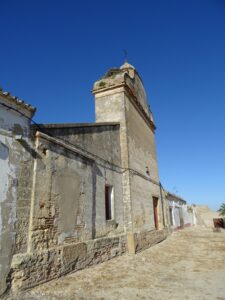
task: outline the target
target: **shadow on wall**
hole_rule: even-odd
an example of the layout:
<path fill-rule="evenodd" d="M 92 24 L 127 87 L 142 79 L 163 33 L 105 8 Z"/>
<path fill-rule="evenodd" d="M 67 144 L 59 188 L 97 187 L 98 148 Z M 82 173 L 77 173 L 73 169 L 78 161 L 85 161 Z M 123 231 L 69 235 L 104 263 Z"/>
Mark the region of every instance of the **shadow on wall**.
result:
<path fill-rule="evenodd" d="M 40 160 L 41 156 L 32 148 L 31 147 L 27 141 L 23 140 L 19 140 L 19 142 L 24 149 L 29 153 L 30 153 L 30 154 L 34 159 L 39 158 Z"/>
<path fill-rule="evenodd" d="M 4 144 L 0 141 L 0 159 L 5 160 L 8 158 L 9 154 L 9 148 Z"/>
<path fill-rule="evenodd" d="M 27 141 L 23 140 L 18 140 L 18 141 L 25 150 L 34 158 L 41 158 L 41 156 L 31 147 Z M 5 160 L 8 158 L 9 154 L 9 150 L 8 146 L 7 146 L 2 142 L 0 140 L 0 159 Z"/>
<path fill-rule="evenodd" d="M 96 164 L 94 164 L 92 170 L 93 186 L 92 203 L 92 239 L 95 239 L 96 233 L 96 188 L 97 176 L 103 177 L 101 176 L 103 176 L 100 170 Z"/>

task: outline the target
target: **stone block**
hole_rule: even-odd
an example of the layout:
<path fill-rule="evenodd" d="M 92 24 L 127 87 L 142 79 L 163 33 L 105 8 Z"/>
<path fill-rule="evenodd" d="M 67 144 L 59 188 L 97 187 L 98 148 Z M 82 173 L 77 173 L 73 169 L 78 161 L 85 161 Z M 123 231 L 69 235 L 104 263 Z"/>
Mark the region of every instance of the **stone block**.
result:
<path fill-rule="evenodd" d="M 136 252 L 136 245 L 137 247 L 135 236 L 133 233 L 128 233 L 127 236 L 127 243 L 128 253 L 133 254 L 137 253 Z"/>
<path fill-rule="evenodd" d="M 72 263 L 77 262 L 75 261 L 83 259 L 86 257 L 87 253 L 87 245 L 84 243 L 76 243 L 78 244 L 74 244 L 63 246 L 62 249 L 62 260 L 65 267 L 65 268 Z"/>

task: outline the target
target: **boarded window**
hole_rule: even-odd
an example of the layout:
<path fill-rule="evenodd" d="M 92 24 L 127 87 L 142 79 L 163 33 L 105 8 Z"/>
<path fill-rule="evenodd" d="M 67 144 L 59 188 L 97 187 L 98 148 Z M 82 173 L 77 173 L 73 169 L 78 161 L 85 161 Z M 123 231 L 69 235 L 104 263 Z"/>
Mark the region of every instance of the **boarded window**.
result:
<path fill-rule="evenodd" d="M 113 219 L 113 187 L 108 185 L 106 185 L 105 188 L 105 212 L 106 220 L 110 220 Z"/>

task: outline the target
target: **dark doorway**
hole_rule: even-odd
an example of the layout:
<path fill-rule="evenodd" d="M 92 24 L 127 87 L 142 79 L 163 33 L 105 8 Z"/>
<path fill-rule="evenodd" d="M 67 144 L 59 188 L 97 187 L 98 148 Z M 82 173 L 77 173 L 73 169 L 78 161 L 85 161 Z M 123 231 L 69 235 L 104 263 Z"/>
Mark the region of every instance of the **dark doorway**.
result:
<path fill-rule="evenodd" d="M 158 214 L 158 199 L 157 197 L 153 197 L 153 205 L 154 215 L 155 229 L 157 230 L 159 229 Z"/>
<path fill-rule="evenodd" d="M 105 212 L 106 220 L 111 220 L 112 218 L 113 211 L 112 210 L 112 201 L 113 187 L 108 185 L 106 185 L 105 188 Z"/>
<path fill-rule="evenodd" d="M 179 211 L 180 225 L 181 229 L 184 225 L 183 212 L 181 207 L 179 207 Z"/>
<path fill-rule="evenodd" d="M 169 213 L 170 221 L 170 225 L 173 226 L 173 218 L 172 207 L 169 207 Z"/>

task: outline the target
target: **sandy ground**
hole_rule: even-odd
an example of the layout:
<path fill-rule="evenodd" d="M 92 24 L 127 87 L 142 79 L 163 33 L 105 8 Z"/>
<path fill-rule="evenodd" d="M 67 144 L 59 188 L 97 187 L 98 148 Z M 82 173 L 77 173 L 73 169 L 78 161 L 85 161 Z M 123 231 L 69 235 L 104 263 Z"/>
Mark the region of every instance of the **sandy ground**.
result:
<path fill-rule="evenodd" d="M 97 300 L 110 299 L 114 300 L 131 299 L 155 299 L 153 300 L 176 299 L 210 299 L 225 300 L 225 229 L 220 232 L 215 232 L 210 228 L 199 227 L 195 228 L 191 227 L 174 233 L 165 241 L 145 251 L 134 256 L 127 254 L 104 263 L 66 276 L 37 287 L 11 299 L 80 299 L 92 299 Z"/>

